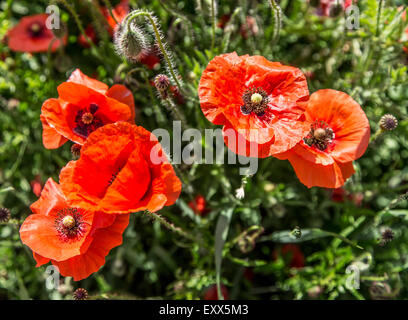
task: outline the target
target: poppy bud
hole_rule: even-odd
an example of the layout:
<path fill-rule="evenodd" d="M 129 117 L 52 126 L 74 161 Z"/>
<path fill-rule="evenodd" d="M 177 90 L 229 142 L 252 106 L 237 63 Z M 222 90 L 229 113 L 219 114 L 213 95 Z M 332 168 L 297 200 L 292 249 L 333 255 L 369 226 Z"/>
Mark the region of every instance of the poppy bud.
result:
<path fill-rule="evenodd" d="M 342 11 L 343 10 L 343 6 L 340 4 L 335 4 L 330 7 L 330 17 L 337 17 Z"/>
<path fill-rule="evenodd" d="M 75 300 L 87 300 L 88 298 L 88 294 L 87 290 L 82 288 L 78 288 L 73 294 L 74 301 Z"/>
<path fill-rule="evenodd" d="M 155 88 L 156 86 L 157 90 L 162 91 L 160 92 L 167 90 L 170 84 L 169 78 L 165 75 L 164 74 L 160 74 L 156 76 L 154 80 Z"/>
<path fill-rule="evenodd" d="M 59 28 L 52 28 L 51 30 L 52 32 L 55 36 L 56 37 L 61 39 L 62 38 L 67 34 L 68 30 L 67 25 L 65 23 L 61 22 L 59 25 Z"/>
<path fill-rule="evenodd" d="M 291 235 L 295 237 L 297 239 L 301 238 L 302 234 L 301 230 L 299 226 L 297 226 L 291 231 Z"/>
<path fill-rule="evenodd" d="M 390 114 L 386 114 L 381 117 L 379 124 L 381 129 L 385 131 L 391 131 L 397 128 L 398 124 L 398 121 L 395 116 L 394 116 Z"/>
<path fill-rule="evenodd" d="M 376 282 L 373 282 L 369 289 L 370 295 L 373 300 L 383 300 L 391 298 L 392 292 L 391 288 L 387 283 L 383 282 L 379 282 L 375 281 Z"/>
<path fill-rule="evenodd" d="M 73 144 L 71 147 L 71 153 L 74 158 L 79 158 L 81 149 L 81 145 L 77 144 Z"/>
<path fill-rule="evenodd" d="M 10 210 L 6 208 L 0 208 L 0 223 L 5 223 L 9 221 L 11 216 Z"/>
<path fill-rule="evenodd" d="M 139 60 L 140 54 L 147 49 L 147 43 L 146 38 L 143 32 L 137 25 L 133 24 L 127 25 L 125 20 L 122 24 L 118 25 L 115 31 L 114 37 L 114 41 L 116 49 L 118 54 L 126 58 L 128 61 L 133 63 Z"/>
<path fill-rule="evenodd" d="M 394 233 L 391 229 L 387 228 L 382 232 L 380 242 L 380 246 L 384 246 L 386 244 L 390 242 L 394 239 Z"/>

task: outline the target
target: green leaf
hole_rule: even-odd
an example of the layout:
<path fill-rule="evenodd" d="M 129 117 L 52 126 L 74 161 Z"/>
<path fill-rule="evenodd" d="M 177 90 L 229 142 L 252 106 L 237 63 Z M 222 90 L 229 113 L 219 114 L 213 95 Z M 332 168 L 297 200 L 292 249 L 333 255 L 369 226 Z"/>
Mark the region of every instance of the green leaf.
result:
<path fill-rule="evenodd" d="M 306 241 L 312 240 L 329 236 L 337 238 L 345 242 L 354 247 L 361 249 L 364 249 L 343 236 L 332 232 L 326 231 L 316 228 L 311 228 L 309 229 L 302 229 L 302 234 L 300 238 L 297 238 L 291 234 L 291 230 L 287 230 L 275 232 L 268 236 L 263 237 L 260 241 L 272 241 L 280 243 L 300 243 Z"/>
<path fill-rule="evenodd" d="M 223 299 L 223 296 L 221 290 L 221 266 L 222 262 L 224 245 L 228 234 L 230 222 L 231 222 L 232 215 L 234 208 L 232 207 L 221 212 L 218 219 L 215 232 L 215 256 L 216 276 L 216 280 L 218 296 Z"/>

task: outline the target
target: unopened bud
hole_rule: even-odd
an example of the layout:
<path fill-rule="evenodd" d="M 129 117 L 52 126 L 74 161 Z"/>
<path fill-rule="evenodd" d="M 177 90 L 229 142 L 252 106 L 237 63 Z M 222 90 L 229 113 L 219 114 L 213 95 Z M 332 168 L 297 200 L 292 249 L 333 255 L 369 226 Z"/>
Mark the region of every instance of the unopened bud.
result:
<path fill-rule="evenodd" d="M 160 91 L 164 91 L 167 90 L 170 84 L 169 78 L 165 75 L 164 74 L 160 74 L 156 76 L 154 80 L 155 87 Z"/>
<path fill-rule="evenodd" d="M 299 226 L 297 226 L 291 231 L 291 235 L 295 237 L 297 239 L 301 238 L 302 234 L 301 230 Z"/>
<path fill-rule="evenodd" d="M 136 25 L 132 23 L 128 25 L 125 18 L 124 22 L 116 27 L 114 37 L 114 41 L 117 53 L 125 58 L 130 62 L 134 63 L 138 61 L 141 53 L 147 48 L 147 43 L 146 38 L 142 30 Z"/>
<path fill-rule="evenodd" d="M 52 28 L 51 30 L 52 32 L 55 36 L 56 37 L 61 39 L 62 38 L 67 34 L 68 30 L 67 25 L 63 22 L 61 21 L 59 24 L 59 28 Z"/>
<path fill-rule="evenodd" d="M 82 288 L 78 288 L 73 294 L 74 301 L 75 300 L 87 300 L 88 298 L 88 294 L 87 290 Z"/>
<path fill-rule="evenodd" d="M 382 116 L 379 123 L 381 129 L 386 131 L 390 131 L 396 129 L 398 125 L 398 121 L 395 116 L 394 116 L 390 114 L 386 114 Z"/>
<path fill-rule="evenodd" d="M 0 223 L 5 223 L 9 221 L 11 216 L 10 210 L 6 208 L 0 208 Z"/>

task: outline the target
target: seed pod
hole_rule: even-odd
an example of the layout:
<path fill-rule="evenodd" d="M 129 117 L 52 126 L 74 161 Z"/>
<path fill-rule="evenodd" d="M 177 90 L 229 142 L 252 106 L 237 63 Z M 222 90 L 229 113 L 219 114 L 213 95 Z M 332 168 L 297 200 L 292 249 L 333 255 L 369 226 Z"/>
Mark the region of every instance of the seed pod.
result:
<path fill-rule="evenodd" d="M 10 210 L 6 208 L 0 208 L 0 223 L 5 223 L 9 221 L 11 216 Z"/>
<path fill-rule="evenodd" d="M 74 301 L 75 300 L 87 300 L 88 298 L 88 294 L 87 290 L 82 288 L 78 288 L 73 294 Z"/>
<path fill-rule="evenodd" d="M 379 123 L 381 129 L 385 131 L 391 131 L 397 128 L 398 124 L 398 121 L 395 116 L 394 116 L 390 114 L 386 114 L 382 116 Z"/>

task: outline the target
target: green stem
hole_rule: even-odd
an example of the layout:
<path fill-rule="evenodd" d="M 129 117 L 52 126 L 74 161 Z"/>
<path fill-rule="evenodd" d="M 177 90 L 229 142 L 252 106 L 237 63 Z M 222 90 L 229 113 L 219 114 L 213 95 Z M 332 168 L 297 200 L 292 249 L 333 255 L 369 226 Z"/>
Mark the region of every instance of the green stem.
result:
<path fill-rule="evenodd" d="M 79 17 L 75 11 L 71 4 L 70 4 L 65 0 L 53 0 L 52 3 L 58 3 L 58 2 L 65 6 L 74 19 L 77 26 L 81 33 L 84 37 L 90 46 L 96 49 L 96 47 L 92 40 L 88 37 L 86 33 L 82 23 Z"/>
<path fill-rule="evenodd" d="M 130 24 L 136 17 L 141 16 L 147 17 L 154 31 L 156 40 L 159 46 L 160 50 L 163 55 L 169 70 L 174 82 L 176 83 L 180 90 L 182 89 L 181 85 L 176 75 L 170 56 L 165 47 L 161 39 L 162 38 L 160 33 L 159 28 L 155 21 L 155 20 L 152 15 L 148 12 L 142 11 L 137 10 L 129 15 L 126 22 L 127 26 L 127 30 L 128 28 L 129 30 Z"/>
<path fill-rule="evenodd" d="M 212 28 L 212 37 L 211 46 L 211 50 L 212 54 L 214 52 L 215 42 L 216 25 L 215 8 L 215 0 L 211 0 L 211 10 Z"/>
<path fill-rule="evenodd" d="M 157 213 L 146 211 L 145 213 L 161 224 L 168 229 L 172 231 L 185 238 L 194 242 L 196 241 L 196 238 L 179 227 L 176 227 L 175 225 L 168 221 L 162 216 Z"/>
<path fill-rule="evenodd" d="M 114 20 L 116 24 L 120 24 L 119 23 L 115 17 L 113 13 L 113 11 L 112 6 L 109 0 L 103 0 L 103 1 L 105 4 L 108 10 L 110 15 Z"/>
<path fill-rule="evenodd" d="M 377 13 L 377 22 L 376 33 L 376 37 L 378 37 L 380 33 L 380 23 L 382 11 L 383 4 L 383 0 L 379 0 L 379 7 Z"/>
<path fill-rule="evenodd" d="M 383 131 L 381 128 L 379 129 L 375 132 L 375 134 L 370 137 L 370 143 L 372 143 L 384 133 L 384 129 Z"/>
<path fill-rule="evenodd" d="M 279 6 L 275 1 L 276 0 L 268 0 L 271 7 L 272 7 L 274 22 L 274 29 L 272 43 L 275 44 L 279 39 L 280 32 L 281 26 L 281 10 Z"/>

